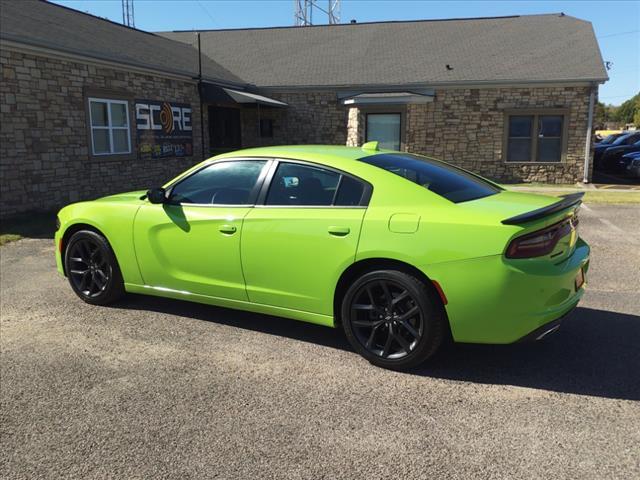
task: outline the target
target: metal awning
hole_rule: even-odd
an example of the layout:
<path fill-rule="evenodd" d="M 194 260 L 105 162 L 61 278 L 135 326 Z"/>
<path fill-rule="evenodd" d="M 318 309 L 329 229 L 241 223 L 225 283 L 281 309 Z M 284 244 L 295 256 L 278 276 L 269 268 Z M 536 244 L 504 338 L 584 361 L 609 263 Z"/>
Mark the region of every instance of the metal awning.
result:
<path fill-rule="evenodd" d="M 429 103 L 433 101 L 435 93 L 432 89 L 425 89 L 422 91 L 407 91 L 385 92 L 346 92 L 337 95 L 341 104 L 347 106 L 370 105 L 392 105 Z"/>
<path fill-rule="evenodd" d="M 273 99 L 257 94 L 244 91 L 240 91 L 227 88 L 222 89 L 238 103 L 244 104 L 251 103 L 264 105 L 274 107 L 286 107 L 289 105 L 287 103 L 283 102 Z"/>
<path fill-rule="evenodd" d="M 242 91 L 206 83 L 201 83 L 201 97 L 204 102 L 219 103 L 223 103 L 254 104 L 264 106 L 280 108 L 289 106 L 287 103 L 254 93 L 246 91 Z"/>

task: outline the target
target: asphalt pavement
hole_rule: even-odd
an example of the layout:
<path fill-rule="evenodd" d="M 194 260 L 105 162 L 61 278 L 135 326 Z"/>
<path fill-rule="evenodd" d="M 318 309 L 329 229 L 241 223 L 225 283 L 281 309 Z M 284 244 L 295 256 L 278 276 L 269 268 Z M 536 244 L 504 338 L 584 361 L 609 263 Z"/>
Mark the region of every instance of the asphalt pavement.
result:
<path fill-rule="evenodd" d="M 387 478 L 410 479 L 523 478 L 640 479 L 640 205 L 586 205 L 581 212 L 581 233 L 593 248 L 585 299 L 554 336 L 532 345 L 488 346 L 456 345 L 447 348 L 428 364 L 408 374 L 377 369 L 352 352 L 340 331 L 283 319 L 158 298 L 131 296 L 116 308 L 94 307 L 81 302 L 55 270 L 52 240 L 25 239 L 0 248 L 1 298 L 0 349 L 0 477 L 5 478 L 117 478 L 332 479 Z"/>

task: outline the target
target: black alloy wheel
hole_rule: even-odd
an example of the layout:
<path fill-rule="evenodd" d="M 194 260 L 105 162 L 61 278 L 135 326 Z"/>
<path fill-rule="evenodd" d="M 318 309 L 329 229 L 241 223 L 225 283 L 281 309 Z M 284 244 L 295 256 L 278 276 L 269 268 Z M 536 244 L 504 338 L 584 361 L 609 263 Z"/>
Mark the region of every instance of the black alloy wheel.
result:
<path fill-rule="evenodd" d="M 375 271 L 367 274 L 358 279 L 347 292 L 343 304 L 341 317 L 346 334 L 351 343 L 358 352 L 374 364 L 388 368 L 400 369 L 412 367 L 422 362 L 434 353 L 442 341 L 444 333 L 444 318 L 442 306 L 423 282 L 409 274 L 397 271 Z"/>
<path fill-rule="evenodd" d="M 111 303 L 121 297 L 124 292 L 123 280 L 114 254 L 105 238 L 95 232 L 86 230 L 77 232 L 70 238 L 65 253 L 65 270 L 73 290 L 81 299 L 88 303 L 103 305 Z"/>

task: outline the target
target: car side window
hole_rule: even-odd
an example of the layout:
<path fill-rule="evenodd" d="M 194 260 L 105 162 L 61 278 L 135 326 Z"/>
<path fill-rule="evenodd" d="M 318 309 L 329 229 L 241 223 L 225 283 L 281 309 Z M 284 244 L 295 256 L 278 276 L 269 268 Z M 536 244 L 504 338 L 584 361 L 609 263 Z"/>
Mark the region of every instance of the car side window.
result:
<path fill-rule="evenodd" d="M 332 205 L 341 175 L 330 170 L 299 164 L 283 162 L 279 164 L 271 183 L 266 200 L 266 205 L 293 206 L 328 206 Z"/>
<path fill-rule="evenodd" d="M 362 199 L 365 192 L 365 184 L 362 182 L 351 177 L 343 175 L 339 185 L 337 194 L 335 198 L 334 205 L 339 206 L 356 206 L 361 205 Z"/>
<path fill-rule="evenodd" d="M 171 203 L 228 205 L 245 205 L 252 204 L 253 200 L 251 197 L 261 172 L 267 162 L 259 160 L 242 160 L 239 161 L 216 162 L 198 171 L 176 184 L 171 190 L 169 199 Z"/>

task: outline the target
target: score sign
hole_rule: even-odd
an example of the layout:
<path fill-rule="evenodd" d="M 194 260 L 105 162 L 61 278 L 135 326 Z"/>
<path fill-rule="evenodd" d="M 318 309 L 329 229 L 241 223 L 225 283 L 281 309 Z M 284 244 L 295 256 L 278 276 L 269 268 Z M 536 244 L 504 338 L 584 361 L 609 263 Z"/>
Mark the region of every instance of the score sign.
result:
<path fill-rule="evenodd" d="M 135 100 L 135 107 L 138 153 L 141 158 L 181 157 L 193 155 L 192 125 L 191 120 L 192 110 L 190 105 L 158 101 L 144 100 Z"/>

